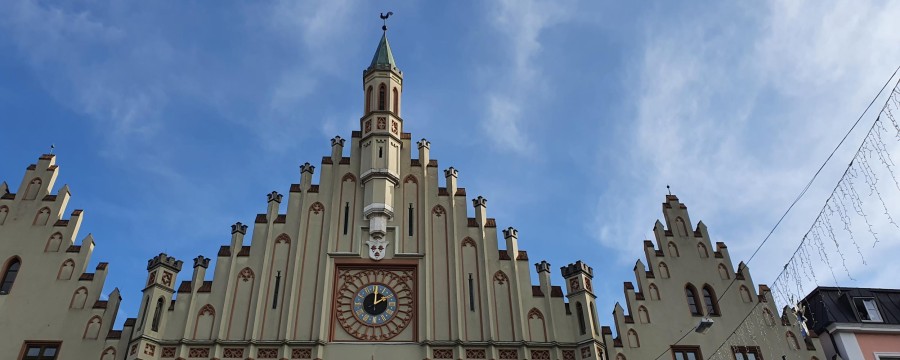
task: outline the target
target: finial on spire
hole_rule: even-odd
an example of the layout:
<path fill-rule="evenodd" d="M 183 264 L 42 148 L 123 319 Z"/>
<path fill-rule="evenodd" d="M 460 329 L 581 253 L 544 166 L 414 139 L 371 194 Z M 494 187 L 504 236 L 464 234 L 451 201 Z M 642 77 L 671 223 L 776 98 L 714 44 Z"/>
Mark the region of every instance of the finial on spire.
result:
<path fill-rule="evenodd" d="M 386 32 L 387 30 L 386 21 L 389 17 L 393 15 L 393 12 L 390 12 L 390 11 L 386 13 L 388 14 L 380 13 L 380 17 L 383 21 L 383 23 L 382 30 Z"/>
<path fill-rule="evenodd" d="M 51 144 L 50 148 L 50 152 L 48 153 L 53 154 L 54 148 L 55 150 L 55 145 L 53 144 Z"/>
<path fill-rule="evenodd" d="M 672 195 L 670 186 L 668 185 L 666 185 L 667 191 L 668 191 L 668 195 Z"/>

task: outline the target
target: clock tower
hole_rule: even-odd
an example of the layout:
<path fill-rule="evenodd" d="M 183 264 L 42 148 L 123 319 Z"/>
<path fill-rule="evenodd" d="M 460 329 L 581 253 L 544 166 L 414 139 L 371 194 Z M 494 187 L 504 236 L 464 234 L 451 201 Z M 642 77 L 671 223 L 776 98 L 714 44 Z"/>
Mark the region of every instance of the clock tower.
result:
<path fill-rule="evenodd" d="M 386 237 L 388 223 L 394 216 L 394 190 L 400 181 L 400 162 L 403 145 L 401 138 L 403 121 L 400 114 L 402 87 L 402 73 L 396 66 L 384 27 L 384 31 L 370 65 L 363 71 L 363 88 L 364 102 L 363 115 L 360 120 L 361 139 L 360 178 L 364 190 L 363 211 L 364 220 L 368 222 L 367 235 L 363 234 L 368 250 L 369 257 L 374 260 L 381 260 L 385 255 L 391 243 Z"/>

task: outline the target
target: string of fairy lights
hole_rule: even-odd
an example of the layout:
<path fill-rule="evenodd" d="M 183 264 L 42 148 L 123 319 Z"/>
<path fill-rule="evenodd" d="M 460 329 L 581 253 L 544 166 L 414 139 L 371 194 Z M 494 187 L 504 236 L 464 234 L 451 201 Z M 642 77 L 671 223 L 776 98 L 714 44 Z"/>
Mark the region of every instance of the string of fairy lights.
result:
<path fill-rule="evenodd" d="M 784 316 L 796 316 L 804 310 L 800 302 L 807 293 L 827 280 L 840 289 L 845 280 L 854 281 L 854 270 L 869 265 L 864 251 L 878 246 L 884 234 L 900 236 L 900 227 L 888 204 L 900 199 L 900 180 L 897 176 L 897 166 L 892 155 L 900 152 L 900 123 L 895 115 L 900 113 L 900 78 L 894 84 L 881 110 L 809 229 L 770 286 L 772 296 L 776 304 L 783 304 Z M 750 310 L 712 354 L 702 354 L 707 359 L 733 359 L 732 347 L 740 347 L 760 343 L 759 339 L 765 338 L 769 328 L 782 324 L 781 314 L 771 312 L 765 302 L 756 301 Z M 746 262 L 750 263 L 788 214 L 809 189 L 812 183 L 895 77 L 900 67 L 898 67 L 862 114 Z M 736 276 L 716 300 L 722 299 L 737 281 Z M 671 346 L 676 346 L 690 334 L 689 329 Z M 656 359 L 670 353 L 667 347 Z M 796 352 L 797 359 L 806 359 Z M 739 266 L 738 272 L 745 270 Z"/>
<path fill-rule="evenodd" d="M 881 111 L 872 124 L 859 147 L 810 227 L 770 287 L 775 302 L 786 306 L 782 309 L 792 317 L 803 311 L 800 301 L 812 290 L 828 278 L 839 289 L 846 280 L 855 281 L 854 273 L 868 264 L 863 247 L 875 248 L 883 236 L 893 230 L 895 235 L 900 233 L 894 214 L 888 206 L 889 199 L 900 199 L 900 182 L 896 175 L 896 166 L 892 154 L 896 154 L 900 145 L 900 124 L 894 114 L 900 110 L 900 80 L 897 81 L 889 94 Z M 760 312 L 759 308 L 762 302 L 757 302 L 730 335 L 707 359 L 732 359 L 731 347 L 758 343 L 755 339 L 766 334 L 765 317 L 751 316 Z M 797 351 L 796 359 L 806 359 Z M 858 260 L 854 269 L 854 260 Z"/>

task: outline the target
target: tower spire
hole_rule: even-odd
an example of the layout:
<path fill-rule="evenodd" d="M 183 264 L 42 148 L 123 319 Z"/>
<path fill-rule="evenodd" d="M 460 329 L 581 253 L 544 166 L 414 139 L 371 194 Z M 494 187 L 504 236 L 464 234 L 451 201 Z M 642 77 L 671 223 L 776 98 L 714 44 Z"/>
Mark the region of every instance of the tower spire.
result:
<path fill-rule="evenodd" d="M 386 36 L 387 27 L 386 20 L 393 15 L 393 11 L 385 13 L 381 13 L 380 17 L 383 21 L 383 27 L 382 25 L 383 34 L 369 67 L 366 69 L 365 73 L 375 70 L 385 70 L 397 72 L 400 72 L 395 63 L 389 43 Z"/>

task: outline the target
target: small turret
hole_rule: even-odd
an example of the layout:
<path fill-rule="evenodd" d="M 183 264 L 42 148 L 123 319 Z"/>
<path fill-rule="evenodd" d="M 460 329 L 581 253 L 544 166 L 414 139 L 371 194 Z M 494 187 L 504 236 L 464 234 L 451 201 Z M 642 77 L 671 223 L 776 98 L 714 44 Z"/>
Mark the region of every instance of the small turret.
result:
<path fill-rule="evenodd" d="M 597 340 L 602 336 L 597 321 L 594 301 L 596 297 L 593 292 L 592 285 L 593 269 L 585 263 L 580 260 L 560 268 L 562 275 L 565 279 L 567 286 L 567 295 L 570 304 L 574 304 L 576 320 L 577 321 L 578 331 L 582 340 L 593 339 Z M 596 358 L 600 359 L 598 353 Z"/>
<path fill-rule="evenodd" d="M 506 242 L 506 250 L 511 260 L 512 259 L 517 259 L 518 253 L 518 242 L 517 244 L 518 236 L 518 232 L 514 227 L 510 227 L 503 230 L 503 235 Z"/>
<path fill-rule="evenodd" d="M 430 160 L 430 143 L 427 139 L 423 138 L 417 142 L 418 150 L 419 151 L 418 156 L 421 166 L 426 167 Z"/>
<path fill-rule="evenodd" d="M 458 178 L 458 172 L 455 168 L 451 167 L 444 171 L 445 177 L 445 182 L 448 192 L 452 197 L 456 193 L 458 186 L 457 182 Z"/>
<path fill-rule="evenodd" d="M 204 283 L 205 273 L 208 268 L 210 261 L 210 259 L 200 255 L 194 259 L 192 281 L 193 286 L 194 290 L 198 289 Z"/>
<path fill-rule="evenodd" d="M 343 149 L 345 140 L 339 136 L 336 136 L 331 140 L 332 152 L 331 156 L 333 163 L 337 164 L 341 160 L 343 153 Z"/>
<path fill-rule="evenodd" d="M 237 222 L 231 226 L 232 228 L 231 232 L 232 236 L 231 243 L 231 252 L 234 256 L 238 253 L 242 246 L 244 237 L 246 234 L 248 226 L 241 223 L 241 222 Z"/>
<path fill-rule="evenodd" d="M 484 226 L 486 223 L 486 207 L 487 199 L 481 196 L 479 196 L 472 200 L 475 211 L 475 218 L 479 225 Z"/>
<path fill-rule="evenodd" d="M 545 294 L 549 294 L 551 290 L 551 273 L 550 266 L 551 264 L 544 260 L 539 263 L 535 263 L 535 268 L 538 275 L 539 280 L 539 284 L 542 290 Z"/>
<path fill-rule="evenodd" d="M 314 173 L 315 166 L 311 165 L 307 162 L 300 166 L 301 175 L 301 179 L 300 183 L 302 191 L 307 191 L 310 187 L 312 183 L 312 177 Z"/>
<path fill-rule="evenodd" d="M 279 206 L 282 200 L 283 196 L 275 191 L 273 191 L 267 195 L 267 204 L 268 202 L 267 211 L 267 219 L 270 221 L 274 221 L 278 215 Z"/>

